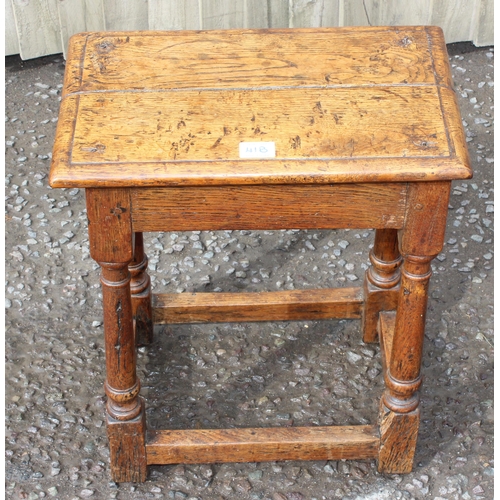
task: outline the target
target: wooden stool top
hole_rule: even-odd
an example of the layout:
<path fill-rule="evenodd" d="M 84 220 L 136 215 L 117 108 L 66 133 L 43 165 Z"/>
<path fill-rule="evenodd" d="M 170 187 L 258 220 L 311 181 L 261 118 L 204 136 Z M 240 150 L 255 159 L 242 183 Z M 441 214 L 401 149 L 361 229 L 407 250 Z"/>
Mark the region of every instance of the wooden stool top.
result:
<path fill-rule="evenodd" d="M 71 38 L 50 179 L 51 187 L 97 187 L 330 183 L 450 180 L 472 177 L 461 120 L 452 84 L 445 43 L 439 27 L 351 27 L 347 28 L 313 29 L 82 33 Z"/>

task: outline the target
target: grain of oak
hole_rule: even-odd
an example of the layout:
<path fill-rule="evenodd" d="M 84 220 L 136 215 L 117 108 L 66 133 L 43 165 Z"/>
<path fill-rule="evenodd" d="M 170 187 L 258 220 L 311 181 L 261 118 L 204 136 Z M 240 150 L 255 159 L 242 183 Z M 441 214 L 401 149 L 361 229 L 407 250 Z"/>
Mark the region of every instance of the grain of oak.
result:
<path fill-rule="evenodd" d="M 385 371 L 390 362 L 392 350 L 394 331 L 395 327 L 396 315 L 396 311 L 386 311 L 379 313 L 378 333 L 380 341 L 382 358 L 382 364 Z"/>
<path fill-rule="evenodd" d="M 213 463 L 294 460 L 336 460 L 354 458 L 373 458 L 377 457 L 380 440 L 376 426 L 360 426 L 271 428 L 249 428 L 245 429 L 149 431 L 146 444 L 147 464 L 194 463 Z"/>
<path fill-rule="evenodd" d="M 369 28 L 160 32 L 94 33 L 81 34 L 72 38 L 62 109 L 50 179 L 52 187 L 140 186 L 276 184 L 322 184 L 329 183 L 445 180 L 469 178 L 471 174 L 457 103 L 451 85 L 450 71 L 440 29 L 423 27 Z M 264 160 L 239 158 L 239 142 L 275 141 L 277 157 Z"/>
<path fill-rule="evenodd" d="M 374 245 L 368 256 L 372 265 L 366 272 L 363 289 L 364 293 L 364 303 L 362 319 L 363 341 L 368 342 L 374 342 L 378 339 L 377 329 L 379 314 L 383 311 L 395 310 L 397 306 L 400 276 L 400 267 L 402 260 L 398 247 L 398 235 L 396 230 L 390 229 L 376 229 L 375 234 Z"/>
<path fill-rule="evenodd" d="M 344 318 L 359 318 L 363 301 L 361 288 L 340 288 L 334 289 L 297 290 L 290 291 L 243 293 L 197 293 L 159 294 L 153 295 L 153 317 L 156 324 L 258 321 L 281 321 Z"/>
<path fill-rule="evenodd" d="M 131 196 L 133 206 L 132 223 L 135 231 L 159 231 L 167 227 L 171 231 L 210 230 L 264 229 L 350 228 L 356 225 L 375 228 L 399 228 L 403 227 L 406 204 L 406 183 L 396 184 L 346 184 L 319 186 L 302 185 L 292 186 L 242 186 L 162 188 L 132 189 Z M 362 202 L 369 198 L 373 203 L 367 204 Z"/>
<path fill-rule="evenodd" d="M 431 51 L 427 28 L 422 27 L 384 28 L 233 30 L 190 31 L 81 33 L 71 38 L 71 44 L 78 45 L 83 73 L 68 83 L 70 92 L 87 92 L 108 90 L 117 88 L 136 89 L 154 89 L 224 88 L 266 86 L 357 85 L 361 81 L 372 84 L 431 84 L 435 82 Z M 158 67 L 172 68 L 170 72 L 159 72 Z M 136 67 L 127 64 L 132 59 L 137 62 Z"/>

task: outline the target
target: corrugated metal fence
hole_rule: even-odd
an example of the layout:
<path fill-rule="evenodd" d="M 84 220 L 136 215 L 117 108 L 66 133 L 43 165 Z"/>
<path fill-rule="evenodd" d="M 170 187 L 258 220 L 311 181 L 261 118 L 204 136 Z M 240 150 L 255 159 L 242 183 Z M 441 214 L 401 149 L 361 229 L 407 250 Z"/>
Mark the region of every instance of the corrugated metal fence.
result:
<path fill-rule="evenodd" d="M 323 27 L 332 26 L 432 24 L 443 28 L 448 43 L 459 41 L 472 41 L 476 46 L 493 45 L 493 0 L 244 0 L 6 0 L 6 55 L 20 54 L 23 60 L 66 51 L 67 41 L 72 34 L 85 31 L 125 30 L 220 29 L 243 28 Z"/>

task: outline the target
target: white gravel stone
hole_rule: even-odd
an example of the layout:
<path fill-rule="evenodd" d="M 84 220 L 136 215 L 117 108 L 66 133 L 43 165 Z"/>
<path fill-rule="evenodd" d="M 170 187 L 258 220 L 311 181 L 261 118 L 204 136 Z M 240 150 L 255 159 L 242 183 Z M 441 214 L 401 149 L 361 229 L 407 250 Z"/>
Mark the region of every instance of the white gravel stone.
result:
<path fill-rule="evenodd" d="M 362 356 L 351 351 L 348 351 L 346 355 L 348 361 L 354 364 L 357 364 L 362 358 Z"/>
<path fill-rule="evenodd" d="M 308 240 L 306 240 L 305 245 L 308 249 L 313 250 L 313 251 L 316 250 L 316 249 L 312 243 Z"/>
<path fill-rule="evenodd" d="M 263 269 L 259 269 L 259 273 L 262 278 L 266 279 L 270 277 L 270 272 L 265 269 L 261 268 Z"/>

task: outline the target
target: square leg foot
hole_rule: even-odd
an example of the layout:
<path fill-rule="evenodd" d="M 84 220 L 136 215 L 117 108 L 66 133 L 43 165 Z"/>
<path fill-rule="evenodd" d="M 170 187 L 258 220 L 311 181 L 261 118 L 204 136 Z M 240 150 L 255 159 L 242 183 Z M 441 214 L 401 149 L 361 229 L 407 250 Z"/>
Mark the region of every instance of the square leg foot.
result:
<path fill-rule="evenodd" d="M 142 411 L 135 419 L 127 421 L 119 421 L 107 415 L 107 425 L 110 450 L 111 474 L 113 481 L 118 482 L 145 482 L 147 475 L 146 448 L 145 442 L 146 438 L 146 421 L 143 401 L 141 401 Z"/>
<path fill-rule="evenodd" d="M 404 474 L 412 471 L 420 418 L 420 411 L 418 408 L 408 413 L 397 413 L 390 410 L 382 404 L 379 417 L 380 439 L 380 445 L 378 459 L 378 471 L 382 473 L 389 473 Z"/>

